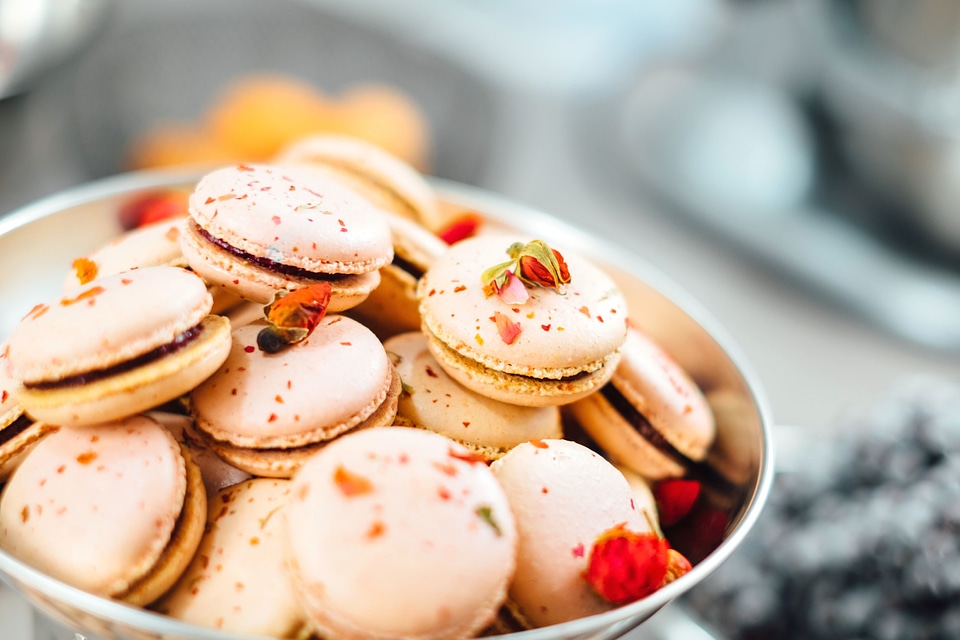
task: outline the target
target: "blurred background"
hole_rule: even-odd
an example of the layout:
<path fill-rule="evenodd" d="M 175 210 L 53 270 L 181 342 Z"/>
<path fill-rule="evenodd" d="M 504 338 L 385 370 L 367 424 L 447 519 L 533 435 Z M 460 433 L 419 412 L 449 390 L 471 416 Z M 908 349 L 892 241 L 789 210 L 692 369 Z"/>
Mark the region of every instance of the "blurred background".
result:
<path fill-rule="evenodd" d="M 223 0 L 150 2 L 146 0 L 0 0 L 0 214 L 74 184 L 134 169 L 264 159 L 294 138 L 316 130 L 346 133 L 374 141 L 430 175 L 494 190 L 625 246 L 675 279 L 725 327 L 765 387 L 776 422 L 827 436 L 851 409 L 871 403 L 905 376 L 921 373 L 956 379 L 960 366 L 960 4 L 952 0 L 771 0 L 676 0 L 656 2 L 625 0 L 408 0 Z M 780 445 L 788 466 L 804 453 L 787 439 Z"/>

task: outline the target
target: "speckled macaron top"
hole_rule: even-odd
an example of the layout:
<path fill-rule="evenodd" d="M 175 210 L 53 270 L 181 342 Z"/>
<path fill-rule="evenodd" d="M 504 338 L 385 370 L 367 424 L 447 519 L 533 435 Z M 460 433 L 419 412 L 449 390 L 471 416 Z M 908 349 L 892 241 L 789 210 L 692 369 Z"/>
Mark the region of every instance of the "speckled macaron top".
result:
<path fill-rule="evenodd" d="M 36 305 L 14 329 L 9 338 L 9 366 L 11 375 L 19 381 L 28 383 L 58 380 L 70 376 L 116 365 L 168 344 L 184 332 L 199 324 L 208 314 L 212 305 L 212 298 L 202 280 L 192 272 L 179 267 L 154 266 L 104 277 L 52 301 Z"/>
<path fill-rule="evenodd" d="M 94 279 L 142 267 L 160 265 L 187 266 L 181 250 L 180 239 L 187 221 L 184 217 L 159 222 L 128 231 L 105 246 L 85 256 L 74 259 L 72 268 L 65 281 L 64 290 L 72 290 L 87 284 Z"/>
<path fill-rule="evenodd" d="M 384 214 L 354 192 L 334 180 L 295 168 L 261 165 L 239 165 L 219 169 L 204 176 L 199 182 L 189 200 L 189 211 L 194 222 L 208 236 L 248 255 L 314 273 L 339 274 L 357 274 L 373 271 L 390 262 L 393 253 L 390 232 Z"/>
<path fill-rule="evenodd" d="M 160 612 L 190 623 L 249 635 L 290 638 L 303 628 L 306 621 L 285 568 L 285 542 L 282 510 L 288 499 L 291 484 L 289 480 L 257 478 L 220 490 L 209 502 L 205 534 L 191 564 L 175 586 L 154 607 Z"/>
<path fill-rule="evenodd" d="M 487 466 L 473 458 L 466 449 L 435 433 L 401 427 L 365 429 L 339 438 L 314 456 L 297 474 L 286 511 L 291 558 L 295 579 L 309 614 L 321 630 L 341 638 L 428 638 L 436 640 L 471 637 L 493 619 L 504 597 L 509 579 L 513 572 L 516 536 L 513 518 L 502 490 Z"/>
<path fill-rule="evenodd" d="M 610 277 L 592 263 L 561 247 L 553 247 L 561 252 L 569 268 L 570 282 L 561 292 L 538 286 L 528 287 L 529 298 L 523 304 L 510 304 L 496 295 L 486 296 L 481 276 L 485 270 L 509 259 L 506 251 L 513 242 L 525 239 L 501 235 L 484 235 L 458 242 L 436 261 L 420 281 L 418 293 L 424 326 L 432 335 L 456 352 L 487 367 L 508 373 L 537 377 L 557 378 L 599 368 L 610 355 L 616 353 L 625 340 L 627 311 L 624 298 Z M 508 341 L 498 329 L 498 315 L 516 324 L 517 334 Z"/>
<path fill-rule="evenodd" d="M 299 446 L 324 440 L 359 424 L 382 404 L 388 393 L 393 375 L 392 366 L 380 341 L 368 328 L 345 316 L 327 315 L 305 340 L 272 354 L 259 350 L 256 335 L 267 325 L 260 321 L 235 329 L 232 334 L 233 344 L 229 357 L 217 372 L 194 390 L 190 396 L 191 411 L 197 421 L 197 427 L 215 438 L 237 446 L 262 448 Z"/>
<path fill-rule="evenodd" d="M 434 431 L 458 441 L 490 458 L 498 457 L 517 444 L 533 439 L 561 438 L 562 434 L 559 409 L 555 406 L 543 407 L 527 407 L 499 402 L 476 393 L 460 385 L 445 372 L 428 350 L 426 338 L 420 331 L 397 335 L 383 343 L 395 364 L 406 389 L 399 402 L 398 419 L 410 422 L 414 426 Z"/>
<path fill-rule="evenodd" d="M 582 577 L 593 544 L 602 533 L 621 524 L 632 531 L 641 532 L 650 530 L 634 500 L 630 486 L 622 474 L 596 452 L 575 442 L 564 440 L 544 440 L 519 445 L 502 458 L 492 463 L 491 468 L 504 490 L 517 519 L 519 538 L 517 569 L 510 591 L 511 603 L 528 623 L 538 627 L 559 623 L 609 610 L 613 605 L 599 597 Z"/>
<path fill-rule="evenodd" d="M 12 476 L 0 499 L 0 545 L 13 556 L 63 582 L 102 596 L 119 596 L 155 564 L 169 542 L 184 501 L 187 483 L 185 465 L 179 446 L 166 429 L 150 418 L 139 415 L 110 425 L 62 429 L 41 441 Z"/>
<path fill-rule="evenodd" d="M 23 414 L 23 410 L 17 401 L 15 395 L 15 391 L 18 384 L 10 375 L 8 371 L 7 350 L 7 344 L 0 344 L 0 430 L 16 421 Z"/>

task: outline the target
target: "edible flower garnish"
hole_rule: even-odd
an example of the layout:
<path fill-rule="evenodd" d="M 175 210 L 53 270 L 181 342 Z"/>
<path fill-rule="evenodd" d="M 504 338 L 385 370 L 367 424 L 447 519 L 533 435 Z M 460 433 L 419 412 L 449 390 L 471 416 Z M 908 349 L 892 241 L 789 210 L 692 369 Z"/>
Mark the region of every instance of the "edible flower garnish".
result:
<path fill-rule="evenodd" d="M 561 254 L 541 240 L 534 240 L 526 244 L 518 242 L 511 245 L 507 250 L 510 260 L 496 265 L 483 272 L 481 278 L 486 296 L 497 295 L 505 300 L 510 299 L 509 304 L 522 304 L 516 300 L 518 295 L 514 281 L 518 280 L 528 286 L 539 286 L 552 289 L 562 294 L 562 286 L 571 281 L 567 265 Z"/>
<path fill-rule="evenodd" d="M 504 343 L 508 345 L 512 344 L 521 332 L 521 325 L 517 322 L 513 321 L 501 312 L 496 311 L 493 317 L 499 334 Z"/>
<path fill-rule="evenodd" d="M 444 228 L 439 231 L 437 235 L 448 244 L 451 245 L 462 240 L 475 235 L 482 222 L 480 215 L 472 212 L 467 212 L 459 216 L 452 221 Z"/>
<path fill-rule="evenodd" d="M 264 308 L 264 313 L 269 325 L 258 333 L 257 344 L 260 350 L 269 353 L 276 353 L 286 347 L 297 343 L 307 338 L 318 325 L 325 315 L 331 296 L 331 286 L 325 282 L 292 291 L 279 291 L 275 293 L 274 300 Z"/>
<path fill-rule="evenodd" d="M 654 483 L 653 491 L 661 525 L 673 526 L 691 511 L 701 491 L 701 483 L 697 480 L 677 478 L 670 478 Z"/>
<path fill-rule="evenodd" d="M 670 544 L 654 531 L 639 533 L 628 530 L 623 523 L 603 532 L 594 543 L 590 551 L 587 568 L 582 574 L 598 595 L 615 604 L 623 604 L 637 600 L 654 592 L 664 584 L 670 564 Z M 678 564 L 675 568 L 678 572 L 682 568 Z"/>

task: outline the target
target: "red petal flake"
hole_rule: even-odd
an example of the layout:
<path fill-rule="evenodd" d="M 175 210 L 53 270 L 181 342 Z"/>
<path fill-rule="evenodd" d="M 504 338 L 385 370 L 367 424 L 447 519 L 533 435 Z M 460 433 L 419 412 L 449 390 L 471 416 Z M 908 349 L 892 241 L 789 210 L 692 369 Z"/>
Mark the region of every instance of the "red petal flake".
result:
<path fill-rule="evenodd" d="M 448 244 L 451 245 L 459 241 L 475 235 L 481 224 L 482 220 L 481 216 L 475 213 L 466 213 L 458 217 L 438 233 L 438 236 Z"/>
<path fill-rule="evenodd" d="M 170 190 L 149 193 L 136 198 L 126 203 L 120 207 L 118 215 L 122 228 L 128 230 L 168 219 L 186 216 L 188 211 L 188 200 L 189 196 L 186 192 Z"/>
<path fill-rule="evenodd" d="M 521 327 L 519 323 L 512 321 L 505 315 L 498 311 L 494 313 L 494 319 L 499 334 L 504 343 L 509 345 L 513 343 L 521 332 Z"/>
<path fill-rule="evenodd" d="M 339 465 L 335 470 L 333 480 L 340 492 L 346 497 L 353 497 L 366 494 L 373 492 L 373 484 L 368 478 L 352 472 Z"/>
<path fill-rule="evenodd" d="M 504 285 L 496 289 L 496 295 L 507 305 L 524 304 L 529 298 L 529 294 L 523 282 L 510 271 L 506 271 L 506 279 Z"/>
<path fill-rule="evenodd" d="M 660 523 L 664 526 L 671 526 L 677 523 L 690 512 L 701 492 L 701 483 L 695 480 L 685 479 L 665 479 L 654 484 L 653 491 L 658 511 Z"/>
<path fill-rule="evenodd" d="M 593 588 L 598 595 L 615 604 L 624 604 L 645 597 L 661 587 L 667 574 L 669 559 L 669 543 L 654 532 L 635 533 L 620 525 L 602 533 L 590 550 L 587 568 L 582 575 Z"/>
<path fill-rule="evenodd" d="M 86 258 L 77 258 L 72 263 L 77 278 L 80 284 L 84 285 L 90 282 L 96 278 L 98 273 L 98 268 L 96 263 Z"/>

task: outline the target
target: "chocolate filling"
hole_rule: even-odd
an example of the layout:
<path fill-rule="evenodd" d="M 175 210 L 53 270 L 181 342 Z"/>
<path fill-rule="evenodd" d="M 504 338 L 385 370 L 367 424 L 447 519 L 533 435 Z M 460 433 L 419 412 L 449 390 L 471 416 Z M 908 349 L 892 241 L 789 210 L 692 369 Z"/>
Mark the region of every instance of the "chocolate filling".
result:
<path fill-rule="evenodd" d="M 395 254 L 391 264 L 401 269 L 412 276 L 418 281 L 423 274 L 424 270 Z"/>
<path fill-rule="evenodd" d="M 350 274 L 333 274 L 317 273 L 301 268 L 277 262 L 264 257 L 255 256 L 239 249 L 212 235 L 200 227 L 196 227 L 199 234 L 208 241 L 227 252 L 236 257 L 270 271 L 297 278 L 330 281 L 336 281 L 348 277 Z"/>
<path fill-rule="evenodd" d="M 196 339 L 202 333 L 202 326 L 199 324 L 178 335 L 170 342 L 130 360 L 102 369 L 85 372 L 57 380 L 28 383 L 24 383 L 25 388 L 41 390 L 63 388 L 82 385 L 125 372 L 152 362 L 177 351 Z"/>
<path fill-rule="evenodd" d="M 6 427 L 0 430 L 0 445 L 5 444 L 20 434 L 24 432 L 27 428 L 33 424 L 33 420 L 29 418 L 26 414 L 22 414 L 12 423 Z"/>

